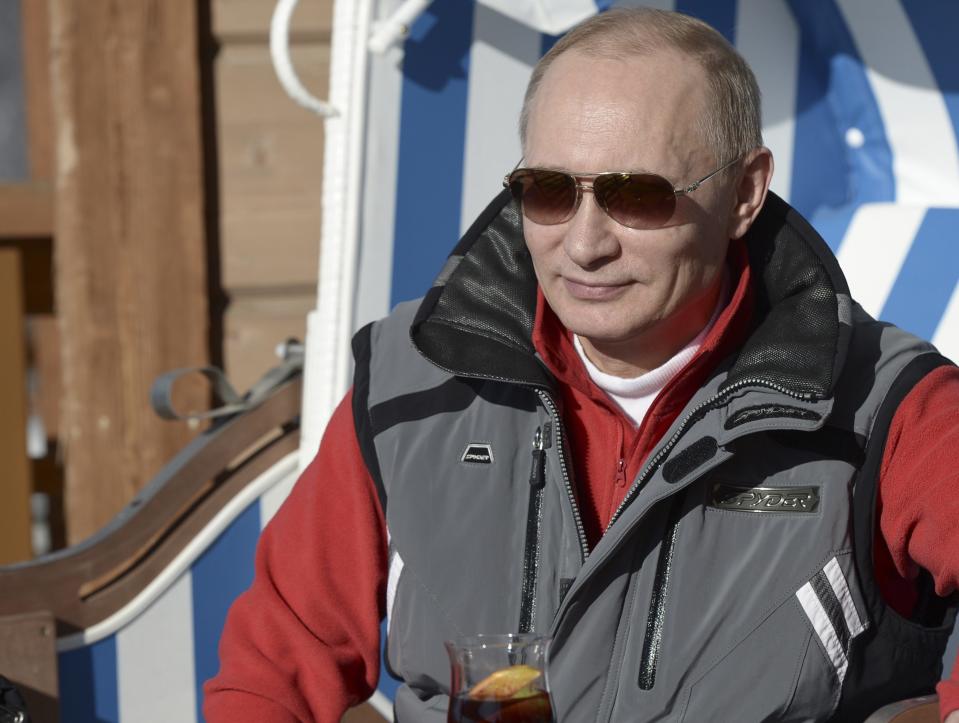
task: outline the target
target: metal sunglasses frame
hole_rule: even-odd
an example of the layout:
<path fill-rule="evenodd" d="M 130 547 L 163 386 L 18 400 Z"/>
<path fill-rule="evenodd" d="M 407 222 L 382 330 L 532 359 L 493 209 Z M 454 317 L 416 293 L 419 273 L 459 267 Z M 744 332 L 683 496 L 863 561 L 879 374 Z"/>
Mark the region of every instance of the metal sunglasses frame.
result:
<path fill-rule="evenodd" d="M 503 184 L 506 189 L 510 187 L 510 179 L 517 173 L 523 171 L 543 171 L 560 174 L 572 179 L 576 190 L 576 198 L 569 215 L 554 223 L 540 225 L 557 225 L 571 219 L 577 212 L 582 200 L 583 191 L 594 192 L 593 185 L 581 183 L 579 179 L 589 179 L 595 181 L 598 177 L 611 175 L 628 176 L 640 175 L 647 176 L 655 176 L 664 180 L 671 188 L 674 196 L 685 195 L 692 193 L 708 180 L 731 167 L 743 159 L 743 155 L 740 155 L 687 186 L 674 187 L 670 181 L 660 174 L 644 172 L 616 171 L 608 171 L 592 173 L 572 173 L 555 169 L 532 167 L 520 167 L 521 159 L 515 168 L 504 177 Z M 612 216 L 604 204 L 598 204 L 608 216 L 621 225 L 626 225 Z"/>

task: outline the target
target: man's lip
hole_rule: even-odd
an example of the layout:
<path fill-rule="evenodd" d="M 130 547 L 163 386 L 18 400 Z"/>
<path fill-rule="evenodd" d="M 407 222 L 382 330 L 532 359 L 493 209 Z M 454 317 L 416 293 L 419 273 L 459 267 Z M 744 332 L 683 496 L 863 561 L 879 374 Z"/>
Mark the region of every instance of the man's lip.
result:
<path fill-rule="evenodd" d="M 617 295 L 628 285 L 624 283 L 606 283 L 584 282 L 569 278 L 563 277 L 563 282 L 568 292 L 575 298 L 586 300 L 604 300 Z"/>

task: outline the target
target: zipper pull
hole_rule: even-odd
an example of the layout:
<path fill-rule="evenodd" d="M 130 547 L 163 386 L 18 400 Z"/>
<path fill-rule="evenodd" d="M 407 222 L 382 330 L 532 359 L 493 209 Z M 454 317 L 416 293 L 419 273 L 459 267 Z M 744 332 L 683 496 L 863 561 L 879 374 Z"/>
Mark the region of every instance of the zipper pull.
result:
<path fill-rule="evenodd" d="M 617 465 L 615 484 L 620 487 L 624 486 L 626 484 L 625 467 L 625 458 L 619 458 Z"/>
<path fill-rule="evenodd" d="M 539 488 L 545 485 L 545 450 L 549 445 L 549 434 L 550 432 L 549 423 L 545 423 L 542 427 L 538 427 L 534 435 L 532 447 L 532 462 L 529 483 L 532 488 Z"/>

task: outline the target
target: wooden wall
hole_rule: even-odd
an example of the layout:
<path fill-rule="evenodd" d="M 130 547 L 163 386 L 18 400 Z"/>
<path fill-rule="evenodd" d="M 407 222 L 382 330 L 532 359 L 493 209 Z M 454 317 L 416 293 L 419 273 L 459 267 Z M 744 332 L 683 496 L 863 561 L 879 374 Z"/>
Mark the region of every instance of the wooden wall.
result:
<path fill-rule="evenodd" d="M 30 558 L 30 536 L 29 511 L 30 479 L 26 453 L 26 407 L 25 370 L 26 354 L 23 333 L 23 293 L 20 255 L 16 249 L 0 247 L 0 347 L 4 352 L 0 357 L 0 421 L 0 458 L 3 462 L 0 472 L 0 490 L 3 496 L 3 523 L 0 527 L 0 564 Z"/>
<path fill-rule="evenodd" d="M 274 347 L 289 337 L 304 338 L 306 313 L 315 306 L 320 226 L 320 206 L 323 156 L 323 119 L 295 104 L 280 87 L 270 60 L 268 45 L 269 24 L 274 3 L 261 0 L 213 0 L 213 31 L 220 45 L 215 70 L 220 197 L 220 250 L 221 282 L 229 300 L 225 318 L 224 361 L 228 377 L 243 391 L 276 362 Z M 294 14 L 291 38 L 292 58 L 302 81 L 317 97 L 327 97 L 332 0 L 302 0 Z"/>
<path fill-rule="evenodd" d="M 48 429 L 57 425 L 56 414 L 40 399 L 49 389 L 37 383 L 36 369 L 58 355 L 53 311 L 52 260 L 53 195 L 52 190 L 53 156 L 49 83 L 48 18 L 46 2 L 22 0 L 17 8 L 6 5 L 4 16 L 8 23 L 12 17 L 18 27 L 4 27 L 5 35 L 19 56 L 19 64 L 7 52 L 7 81 L 19 74 L 28 168 L 24 177 L 0 180 L 0 340 L 0 407 L 4 413 L 0 425 L 0 490 L 4 496 L 3 524 L 0 530 L 0 563 L 19 561 L 31 557 L 29 497 L 33 490 L 46 488 L 52 476 L 27 460 L 25 432 L 28 414 L 39 415 Z M 19 44 L 11 39 L 14 32 L 19 35 Z M 8 146 L 3 153 L 18 152 Z M 53 474 L 53 487 L 59 475 Z"/>
<path fill-rule="evenodd" d="M 33 488 L 52 496 L 55 546 L 85 538 L 109 520 L 192 435 L 187 426 L 157 420 L 147 404 L 147 391 L 155 375 L 176 367 L 220 361 L 241 392 L 276 363 L 274 348 L 289 337 L 304 338 L 306 314 L 315 306 L 322 174 L 323 120 L 293 103 L 280 88 L 269 59 L 268 32 L 274 2 L 256 0 L 145 0 L 113 6 L 64 0 L 21 0 L 26 103 L 29 128 L 31 176 L 26 183 L 0 185 L 0 247 L 13 248 L 19 256 L 22 324 L 11 318 L 34 380 L 25 404 L 45 423 L 50 453 L 33 465 Z M 327 94 L 332 0 L 303 0 L 295 13 L 291 41 L 294 61 L 304 83 L 321 98 Z M 184 405 L 205 406 L 206 389 L 187 387 Z M 21 549 L 0 558 L 22 559 Z"/>
<path fill-rule="evenodd" d="M 188 427 L 159 420 L 149 406 L 149 390 L 156 376 L 173 368 L 205 364 L 209 359 L 207 283 L 197 17 L 195 0 L 150 0 L 109 4 L 51 0 L 51 59 L 56 146 L 55 207 L 56 300 L 62 365 L 61 440 L 66 465 L 65 496 L 68 541 L 73 543 L 96 532 L 113 517 L 192 436 Z M 188 386 L 184 406 L 204 406 L 206 389 Z"/>

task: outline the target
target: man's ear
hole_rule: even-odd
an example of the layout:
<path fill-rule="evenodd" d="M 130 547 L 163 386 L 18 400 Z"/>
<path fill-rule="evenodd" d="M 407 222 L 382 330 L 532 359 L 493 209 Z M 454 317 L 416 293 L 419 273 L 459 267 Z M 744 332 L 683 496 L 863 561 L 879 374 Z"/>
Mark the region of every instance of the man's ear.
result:
<path fill-rule="evenodd" d="M 748 231 L 763 205 L 772 179 L 774 164 L 771 151 L 765 147 L 759 147 L 745 154 L 740 176 L 736 186 L 733 207 L 729 219 L 728 236 L 732 239 L 738 239 Z"/>

